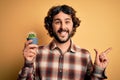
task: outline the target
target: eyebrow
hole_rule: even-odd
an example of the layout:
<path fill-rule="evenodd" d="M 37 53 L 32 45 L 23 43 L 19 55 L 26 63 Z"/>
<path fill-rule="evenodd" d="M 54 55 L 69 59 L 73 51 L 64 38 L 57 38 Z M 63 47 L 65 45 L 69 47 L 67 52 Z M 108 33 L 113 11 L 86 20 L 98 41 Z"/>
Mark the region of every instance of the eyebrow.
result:
<path fill-rule="evenodd" d="M 57 19 L 53 19 L 53 21 L 60 20 L 59 18 L 55 18 Z M 73 20 L 71 18 L 67 18 L 64 20 Z"/>

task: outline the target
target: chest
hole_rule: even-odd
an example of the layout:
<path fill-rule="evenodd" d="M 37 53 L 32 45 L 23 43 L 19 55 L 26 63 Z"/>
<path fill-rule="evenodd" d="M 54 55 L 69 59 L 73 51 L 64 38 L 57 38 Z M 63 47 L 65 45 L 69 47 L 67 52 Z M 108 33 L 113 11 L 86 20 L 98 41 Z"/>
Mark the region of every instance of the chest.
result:
<path fill-rule="evenodd" d="M 61 77 L 65 79 L 68 78 L 72 79 L 73 78 L 79 78 L 85 74 L 87 68 L 88 58 L 87 56 L 78 52 L 79 53 L 66 53 L 63 55 L 57 52 L 52 53 L 48 52 L 50 53 L 43 53 L 38 56 L 40 56 L 38 61 L 39 65 L 39 70 L 41 71 L 39 71 L 43 78 L 49 78 L 47 77 L 57 78 L 53 80 L 55 80 L 59 77 Z"/>

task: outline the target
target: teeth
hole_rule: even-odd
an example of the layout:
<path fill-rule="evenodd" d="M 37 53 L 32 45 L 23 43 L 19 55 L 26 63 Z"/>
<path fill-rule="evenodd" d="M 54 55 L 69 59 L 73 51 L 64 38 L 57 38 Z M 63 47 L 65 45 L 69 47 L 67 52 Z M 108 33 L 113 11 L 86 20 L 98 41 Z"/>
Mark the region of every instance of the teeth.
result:
<path fill-rule="evenodd" d="M 62 35 L 65 35 L 67 33 L 65 32 L 61 32 Z"/>
<path fill-rule="evenodd" d="M 59 34 L 61 34 L 61 36 L 65 36 L 67 32 L 63 31 Z"/>

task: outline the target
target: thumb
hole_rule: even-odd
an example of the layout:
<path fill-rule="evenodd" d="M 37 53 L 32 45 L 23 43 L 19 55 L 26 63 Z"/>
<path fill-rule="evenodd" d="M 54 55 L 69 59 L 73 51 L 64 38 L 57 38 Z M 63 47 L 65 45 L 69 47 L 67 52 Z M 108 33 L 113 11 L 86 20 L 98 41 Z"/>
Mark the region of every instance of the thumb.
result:
<path fill-rule="evenodd" d="M 99 54 L 97 49 L 94 49 L 95 53 L 96 53 L 95 58 L 95 62 L 99 60 Z"/>

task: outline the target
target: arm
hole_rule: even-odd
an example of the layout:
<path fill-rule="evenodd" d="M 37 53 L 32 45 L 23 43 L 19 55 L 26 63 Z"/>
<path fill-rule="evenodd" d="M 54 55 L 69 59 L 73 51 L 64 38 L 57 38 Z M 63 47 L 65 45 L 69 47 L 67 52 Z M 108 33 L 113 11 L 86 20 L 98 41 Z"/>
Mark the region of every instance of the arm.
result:
<path fill-rule="evenodd" d="M 23 67 L 19 73 L 18 78 L 17 80 L 34 80 L 34 70 L 33 63 L 25 62 L 24 66 Z"/>
<path fill-rule="evenodd" d="M 100 55 L 96 49 L 95 48 L 96 55 L 94 65 L 92 65 L 91 57 L 89 57 L 89 62 L 88 63 L 86 75 L 86 79 L 84 80 L 103 80 L 107 78 L 104 73 L 107 65 L 108 65 L 108 60 L 106 54 L 110 52 L 111 48 L 109 48 L 103 52 L 102 52 Z"/>
<path fill-rule="evenodd" d="M 38 47 L 38 46 L 34 44 L 29 44 L 33 41 L 30 40 L 26 42 L 25 45 L 23 52 L 23 57 L 24 55 L 25 62 L 23 67 L 19 73 L 18 79 L 16 80 L 36 80 L 34 79 L 35 77 L 35 70 L 34 72 L 35 68 L 35 64 L 34 66 L 36 56 L 37 52 L 36 54 Z"/>
<path fill-rule="evenodd" d="M 105 69 L 98 67 L 100 66 L 94 65 L 92 63 L 91 58 L 88 59 L 90 60 L 87 66 L 87 70 L 85 78 L 85 80 L 103 80 L 107 78 L 105 75 Z"/>

